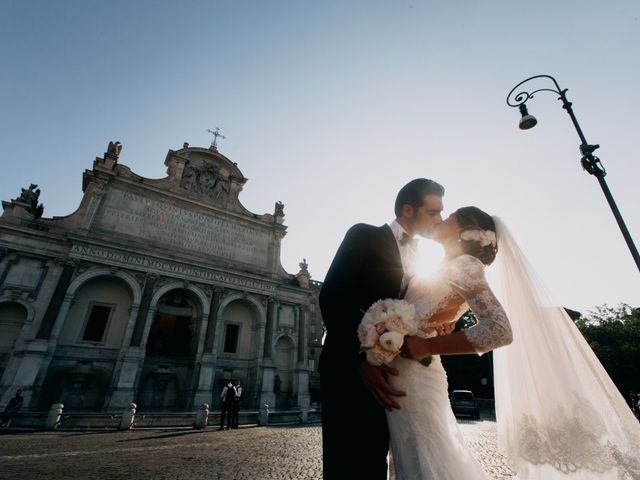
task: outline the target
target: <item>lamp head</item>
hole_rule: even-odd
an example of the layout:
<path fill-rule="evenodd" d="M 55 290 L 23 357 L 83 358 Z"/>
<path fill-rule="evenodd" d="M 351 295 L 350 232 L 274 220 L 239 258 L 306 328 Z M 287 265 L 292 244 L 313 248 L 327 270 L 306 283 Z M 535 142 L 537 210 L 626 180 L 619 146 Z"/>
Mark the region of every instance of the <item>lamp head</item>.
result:
<path fill-rule="evenodd" d="M 533 128 L 537 123 L 537 119 L 533 116 L 529 114 L 525 104 L 520 104 L 519 108 L 522 116 L 519 122 L 519 129 L 525 130 Z"/>

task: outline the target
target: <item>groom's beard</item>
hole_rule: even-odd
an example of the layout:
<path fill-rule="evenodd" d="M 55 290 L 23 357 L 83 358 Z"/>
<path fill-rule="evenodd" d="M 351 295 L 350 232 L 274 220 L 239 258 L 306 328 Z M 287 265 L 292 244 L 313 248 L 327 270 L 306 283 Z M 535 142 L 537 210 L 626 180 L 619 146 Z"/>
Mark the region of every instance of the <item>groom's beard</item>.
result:
<path fill-rule="evenodd" d="M 411 220 L 410 218 L 408 225 L 414 233 L 422 237 L 427 239 L 431 239 L 432 238 L 435 227 L 435 226 L 424 227 L 426 228 L 419 230 L 415 228 L 416 224 L 416 220 L 417 219 L 413 218 Z"/>

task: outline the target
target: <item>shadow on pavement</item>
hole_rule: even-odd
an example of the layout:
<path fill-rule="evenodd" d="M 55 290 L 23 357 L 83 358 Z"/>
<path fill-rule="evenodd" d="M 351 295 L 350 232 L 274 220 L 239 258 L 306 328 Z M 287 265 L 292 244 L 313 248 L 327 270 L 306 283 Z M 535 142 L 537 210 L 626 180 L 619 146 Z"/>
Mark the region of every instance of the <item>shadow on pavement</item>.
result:
<path fill-rule="evenodd" d="M 119 442 L 132 442 L 145 441 L 153 439 L 161 439 L 175 437 L 179 437 L 187 435 L 209 433 L 205 430 L 189 430 L 191 431 L 186 431 L 169 433 L 160 435 L 150 436 L 142 436 L 139 438 L 132 438 L 119 440 Z M 139 430 L 133 430 L 140 433 L 142 432 Z"/>
<path fill-rule="evenodd" d="M 267 426 L 268 428 L 283 429 L 290 429 L 303 428 L 316 427 L 321 425 L 321 422 L 317 421 L 319 422 L 297 423 L 272 424 Z"/>

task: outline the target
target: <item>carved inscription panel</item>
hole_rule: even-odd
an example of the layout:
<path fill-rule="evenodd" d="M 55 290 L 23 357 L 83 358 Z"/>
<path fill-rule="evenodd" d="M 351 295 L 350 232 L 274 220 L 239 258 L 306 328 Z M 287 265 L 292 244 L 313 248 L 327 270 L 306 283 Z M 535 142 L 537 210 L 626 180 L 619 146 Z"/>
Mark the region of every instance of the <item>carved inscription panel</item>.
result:
<path fill-rule="evenodd" d="M 97 225 L 101 229 L 139 237 L 149 242 L 193 251 L 205 256 L 213 256 L 254 265 L 263 268 L 267 268 L 270 237 L 270 231 L 248 227 L 226 219 L 212 217 L 204 214 L 179 207 L 167 201 L 158 200 L 141 194 L 115 189 L 110 189 Z"/>
<path fill-rule="evenodd" d="M 288 305 L 282 305 L 280 309 L 278 320 L 278 327 L 294 327 L 294 322 L 295 314 L 292 306 Z"/>
<path fill-rule="evenodd" d="M 5 285 L 15 287 L 26 289 L 35 289 L 42 280 L 43 274 L 47 272 L 44 269 L 44 262 L 40 260 L 25 258 L 19 258 L 9 271 L 9 272 L 5 280 Z"/>

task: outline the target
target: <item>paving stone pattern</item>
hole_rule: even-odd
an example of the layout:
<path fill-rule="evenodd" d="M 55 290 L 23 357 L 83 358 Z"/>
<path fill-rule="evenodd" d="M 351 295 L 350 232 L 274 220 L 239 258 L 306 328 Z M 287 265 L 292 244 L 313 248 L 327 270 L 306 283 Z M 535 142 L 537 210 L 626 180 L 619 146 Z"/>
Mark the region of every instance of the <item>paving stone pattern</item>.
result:
<path fill-rule="evenodd" d="M 211 427 L 204 431 L 172 429 L 168 430 L 138 430 L 126 432 L 48 432 L 25 434 L 0 434 L 0 480 L 45 479 L 102 479 L 162 480 L 166 479 L 215 480 L 316 480 L 322 478 L 321 451 L 321 430 L 319 424 L 299 426 L 246 427 L 235 430 L 217 431 Z M 474 422 L 461 420 L 460 425 L 470 447 L 493 479 L 507 479 L 513 475 L 496 449 L 495 423 L 488 421 Z"/>

